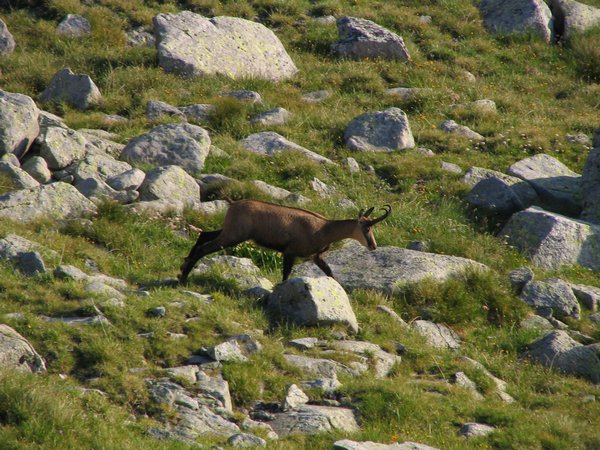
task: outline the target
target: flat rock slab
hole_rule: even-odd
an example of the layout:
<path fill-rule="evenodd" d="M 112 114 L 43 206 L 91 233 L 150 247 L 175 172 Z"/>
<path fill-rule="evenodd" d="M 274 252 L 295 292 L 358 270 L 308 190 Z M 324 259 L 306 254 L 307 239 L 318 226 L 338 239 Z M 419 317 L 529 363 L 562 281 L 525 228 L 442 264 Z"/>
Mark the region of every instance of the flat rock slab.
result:
<path fill-rule="evenodd" d="M 239 143 L 247 150 L 260 155 L 268 156 L 272 156 L 283 151 L 296 151 L 302 154 L 308 158 L 320 163 L 334 163 L 331 160 L 288 140 L 277 133 L 273 132 L 262 132 L 249 135 Z"/>
<path fill-rule="evenodd" d="M 536 207 L 532 207 L 513 215 L 498 235 L 508 243 L 524 253 L 538 266 L 547 269 L 557 269 L 565 265 L 579 264 L 594 270 L 600 270 L 600 226 L 569 218 L 558 214 L 545 211 Z"/>
<path fill-rule="evenodd" d="M 21 222 L 28 222 L 42 218 L 50 218 L 56 220 L 62 220 L 78 218 L 96 212 L 96 205 L 78 192 L 76 188 L 68 184 L 59 182 L 30 189 L 16 191 L 0 196 L 0 217 L 4 217 Z"/>
<path fill-rule="evenodd" d="M 324 254 L 324 258 L 332 270 L 335 277 L 345 290 L 350 291 L 354 289 L 368 289 L 380 291 L 389 294 L 406 284 L 421 281 L 428 278 L 438 281 L 443 281 L 466 270 L 487 270 L 486 266 L 465 258 L 422 252 L 389 246 L 370 251 L 359 244 L 351 241 L 340 249 Z M 325 276 L 319 268 L 311 262 L 296 265 L 293 271 L 294 276 L 320 277 Z"/>
<path fill-rule="evenodd" d="M 4 324 L 0 324 L 0 369 L 15 369 L 21 371 L 33 373 L 45 372 L 46 368 L 44 360 L 35 350 L 27 340 L 12 328 Z"/>
<path fill-rule="evenodd" d="M 344 139 L 347 147 L 355 151 L 388 152 L 415 147 L 415 141 L 411 131 L 407 115 L 399 108 L 392 107 L 384 111 L 379 111 L 363 114 L 353 119 L 348 125 L 344 133 Z"/>
<path fill-rule="evenodd" d="M 347 432 L 351 433 L 359 431 L 359 427 L 355 417 L 354 412 L 350 409 L 324 406 L 304 405 L 292 411 L 276 414 L 274 420 L 269 422 L 274 431 L 281 437 L 285 437 L 292 434 L 312 434 L 324 432 L 339 431 Z"/>
<path fill-rule="evenodd" d="M 352 368 L 333 360 L 318 358 L 314 358 L 298 355 L 286 354 L 284 357 L 288 363 L 302 370 L 307 373 L 319 376 L 328 379 L 335 379 L 338 374 L 345 374 L 347 375 L 356 376 L 365 371 L 367 367 Z"/>
<path fill-rule="evenodd" d="M 508 170 L 509 175 L 520 178 L 530 183 L 536 191 L 541 200 L 544 209 L 573 217 L 578 217 L 582 209 L 581 186 L 581 176 L 571 170 L 558 160 L 546 154 L 540 154 L 524 159 L 510 166 Z"/>
<path fill-rule="evenodd" d="M 159 65 L 166 71 L 190 77 L 210 75 L 224 75 L 234 79 L 243 78 L 258 78 L 276 81 L 290 78 L 297 72 L 297 68 L 274 33 L 261 24 L 243 19 L 231 17 L 217 17 L 210 19 L 188 11 L 184 11 L 178 14 L 158 14 L 153 20 L 157 45 Z"/>
<path fill-rule="evenodd" d="M 547 4 L 542 0 L 482 0 L 480 4 L 480 9 L 482 14 L 485 27 L 492 33 L 497 34 L 514 34 L 532 32 L 539 36 L 546 42 L 550 42 L 552 38 L 553 21 L 551 11 Z"/>
<path fill-rule="evenodd" d="M 362 442 L 345 439 L 334 442 L 334 450 L 439 450 L 424 444 L 410 442 L 386 444 L 369 441 L 364 441 Z"/>
<path fill-rule="evenodd" d="M 38 119 L 40 112 L 35 103 L 31 98 L 25 95 L 16 93 L 9 93 L 0 89 L 0 154 L 4 154 L 8 153 L 13 154 L 20 158 L 25 154 L 37 136 L 40 130 Z"/>

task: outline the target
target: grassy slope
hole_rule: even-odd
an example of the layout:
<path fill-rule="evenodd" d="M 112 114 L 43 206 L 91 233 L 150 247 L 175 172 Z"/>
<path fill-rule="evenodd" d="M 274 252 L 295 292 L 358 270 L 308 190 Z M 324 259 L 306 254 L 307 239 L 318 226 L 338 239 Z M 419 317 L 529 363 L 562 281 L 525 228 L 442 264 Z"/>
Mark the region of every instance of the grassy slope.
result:
<path fill-rule="evenodd" d="M 228 160 L 209 158 L 205 172 L 220 172 L 244 181 L 257 178 L 311 196 L 308 182 L 314 175 L 336 186 L 359 205 L 393 204 L 395 214 L 375 230 L 379 244 L 403 246 L 414 239 L 430 240 L 432 251 L 477 259 L 494 269 L 489 275 L 472 275 L 440 285 L 424 283 L 391 298 L 363 291 L 351 296 L 362 328 L 360 336 L 393 350 L 395 342 L 402 342 L 409 350 L 394 376 L 381 382 L 363 378 L 344 380 L 344 392 L 358 408 L 365 430 L 353 437 L 382 442 L 412 440 L 443 448 L 600 448 L 600 417 L 596 403 L 582 403 L 583 396 L 599 393 L 596 386 L 518 361 L 517 353 L 537 335 L 514 325 L 526 312 L 507 286 L 505 272 L 528 262 L 474 223 L 460 201 L 465 189 L 456 176 L 440 171 L 439 160 L 503 170 L 518 159 L 543 151 L 581 172 L 588 151 L 564 141 L 564 134 L 581 131 L 589 134 L 598 126 L 599 90 L 596 65 L 582 65 L 580 53 L 593 54 L 599 33 L 580 36 L 576 47 L 550 47 L 530 37 L 492 38 L 483 30 L 477 9 L 472 1 L 366 1 L 188 0 L 184 6 L 172 2 L 102 0 L 88 7 L 76 0 L 49 0 L 43 3 L 20 0 L 0 12 L 18 42 L 17 52 L 0 61 L 3 89 L 37 97 L 55 72 L 65 66 L 92 76 L 105 97 L 97 109 L 82 114 L 63 105 L 45 107 L 64 116 L 71 127 L 104 128 L 120 133 L 124 141 L 152 127 L 143 116 L 146 102 L 155 98 L 177 105 L 209 102 L 219 105 L 219 113 L 209 127 L 214 143 L 234 156 Z M 191 289 L 215 294 L 215 304 L 170 308 L 165 320 L 150 319 L 145 313 L 149 308 L 185 298 L 179 289 L 157 288 L 149 298 L 130 296 L 127 308 L 105 311 L 113 326 L 72 328 L 40 321 L 36 316 L 91 312 L 94 305 L 79 285 L 47 278 L 26 279 L 0 264 L 0 313 L 23 312 L 24 321 L 8 321 L 48 359 L 49 376 L 0 378 L 0 441 L 2 448 L 178 448 L 181 444 L 151 442 L 142 435 L 148 419 L 125 425 L 131 412 L 139 417 L 156 411 L 144 392 L 144 377 L 181 362 L 201 346 L 219 342 L 228 334 L 269 328 L 262 310 L 216 274 L 206 279 L 192 278 Z M 184 80 L 157 69 L 154 50 L 126 47 L 124 30 L 150 24 L 154 13 L 178 11 L 183 6 L 207 15 L 225 14 L 259 19 L 276 31 L 301 71 L 294 79 L 280 84 L 222 79 Z M 0 222 L 0 234 L 16 232 L 60 252 L 60 261 L 83 268 L 86 257 L 95 260 L 103 272 L 138 284 L 174 275 L 192 243 L 173 232 L 192 224 L 210 229 L 221 221 L 188 213 L 182 221 L 132 217 L 107 204 L 91 227 L 73 225 L 63 229 L 45 221 L 29 225 Z M 394 307 L 407 321 L 423 314 L 452 325 L 464 339 L 464 353 L 480 361 L 506 382 L 518 403 L 508 406 L 490 399 L 476 403 L 461 389 L 438 383 L 460 369 L 489 390 L 484 377 L 458 362 L 453 354 L 424 348 L 420 339 L 393 325 L 374 308 L 381 303 Z M 280 400 L 288 383 L 301 380 L 301 375 L 282 360 L 282 342 L 293 336 L 330 336 L 331 329 L 277 328 L 262 340 L 266 350 L 247 364 L 230 364 L 224 368 L 236 406 L 251 406 L 254 400 Z M 329 14 L 367 17 L 402 34 L 415 61 L 411 65 L 381 61 L 339 61 L 329 56 L 329 45 L 337 39 L 336 27 L 315 25 L 309 14 Z M 301 145 L 336 159 L 351 155 L 364 164 L 372 164 L 381 177 L 366 174 L 350 175 L 341 167 L 325 168 L 285 155 L 269 161 L 242 152 L 235 141 L 263 128 L 247 124 L 248 115 L 280 105 L 296 114 L 294 121 L 275 130 Z M 418 145 L 434 149 L 439 156 L 429 159 L 411 154 L 351 154 L 342 145 L 343 128 L 356 114 L 398 105 L 407 112 Z M 53 30 L 65 12 L 85 14 L 95 30 L 93 36 L 74 41 L 58 37 Z M 450 117 L 486 135 L 482 147 L 441 133 L 436 125 Z M 493 435 L 467 442 L 456 437 L 457 426 L 466 421 L 482 421 L 500 427 Z M 252 257 L 275 282 L 281 262 L 272 254 L 244 245 L 232 253 Z M 220 92 L 244 88 L 260 91 L 265 105 L 243 106 L 215 99 Z M 337 436 L 295 437 L 273 444 L 274 448 L 328 448 Z M 398 86 L 433 88 L 431 93 L 407 104 L 384 94 L 385 88 Z M 450 109 L 451 104 L 491 97 L 500 107 L 497 115 Z M 536 270 L 538 277 L 558 275 L 575 282 L 599 285 L 596 274 L 578 268 L 549 273 Z M 310 208 L 333 218 L 356 214 L 339 210 L 335 201 L 315 200 Z M 334 94 L 320 105 L 302 103 L 301 93 L 329 88 Z M 132 119 L 124 125 L 104 126 L 100 112 L 122 114 Z M 75 385 L 99 388 L 109 394 L 106 399 L 76 391 Z M 571 325 L 600 339 L 600 332 L 586 319 Z M 465 83 L 460 74 L 465 68 L 477 76 L 477 83 Z M 185 332 L 190 338 L 173 342 L 166 332 Z M 136 333 L 154 331 L 153 339 L 143 340 Z M 422 25 L 418 17 L 431 14 L 432 24 Z M 147 367 L 145 374 L 129 373 L 135 367 Z M 198 316 L 201 321 L 185 323 L 184 318 Z M 70 381 L 59 380 L 58 374 L 68 375 Z"/>

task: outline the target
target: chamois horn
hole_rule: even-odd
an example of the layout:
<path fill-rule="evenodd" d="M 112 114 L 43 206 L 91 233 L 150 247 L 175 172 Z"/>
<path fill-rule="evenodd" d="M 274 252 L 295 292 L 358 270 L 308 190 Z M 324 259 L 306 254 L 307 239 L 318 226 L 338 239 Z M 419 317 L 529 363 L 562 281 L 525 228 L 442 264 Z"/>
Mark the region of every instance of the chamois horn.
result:
<path fill-rule="evenodd" d="M 380 208 L 386 212 L 381 216 L 377 218 L 370 221 L 371 226 L 376 224 L 380 222 L 389 216 L 391 212 L 391 206 L 388 204 L 387 204 Z"/>

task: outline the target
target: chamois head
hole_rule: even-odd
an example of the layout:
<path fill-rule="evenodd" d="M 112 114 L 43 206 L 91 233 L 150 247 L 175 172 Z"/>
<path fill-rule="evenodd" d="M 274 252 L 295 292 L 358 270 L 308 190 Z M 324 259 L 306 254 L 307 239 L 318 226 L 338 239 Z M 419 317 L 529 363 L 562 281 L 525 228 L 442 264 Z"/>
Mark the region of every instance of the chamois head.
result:
<path fill-rule="evenodd" d="M 372 230 L 372 226 L 388 217 L 391 212 L 391 205 L 386 205 L 382 208 L 385 212 L 383 215 L 377 218 L 372 220 L 367 217 L 374 211 L 374 207 L 369 208 L 368 210 L 359 212 L 358 221 L 358 226 L 355 237 L 360 243 L 371 250 L 375 250 L 377 246 Z"/>

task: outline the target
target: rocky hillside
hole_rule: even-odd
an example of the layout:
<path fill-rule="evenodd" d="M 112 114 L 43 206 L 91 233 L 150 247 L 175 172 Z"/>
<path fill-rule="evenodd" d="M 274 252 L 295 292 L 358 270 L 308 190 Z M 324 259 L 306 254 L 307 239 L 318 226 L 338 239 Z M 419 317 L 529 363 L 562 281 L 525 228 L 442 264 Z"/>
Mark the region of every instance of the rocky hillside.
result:
<path fill-rule="evenodd" d="M 211 0 L 10 0 L 0 7 L 0 448 L 95 449 L 267 447 L 285 449 L 600 449 L 600 276 L 600 0 L 483 0 L 479 1 Z M 175 278 L 200 233 L 220 229 L 232 199 L 251 198 L 310 210 L 332 219 L 358 219 L 359 212 L 374 206 L 373 217 L 392 212 L 372 228 L 379 247 L 372 252 L 352 239 L 336 243 L 323 257 L 336 279 L 328 277 L 312 260 L 296 261 L 290 279 L 281 283 L 282 255 L 245 242 L 202 258 L 184 285 Z"/>

